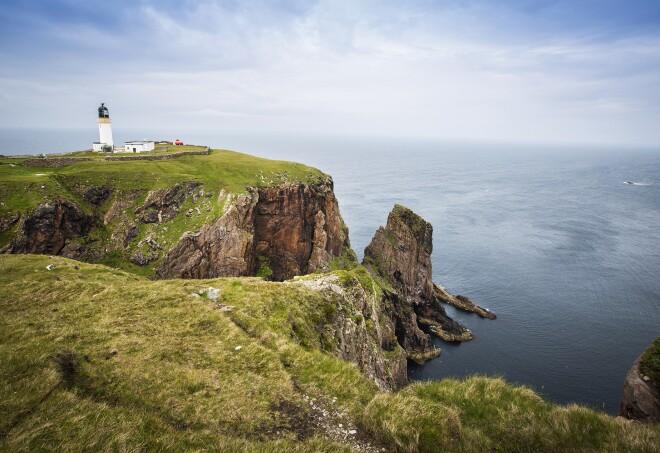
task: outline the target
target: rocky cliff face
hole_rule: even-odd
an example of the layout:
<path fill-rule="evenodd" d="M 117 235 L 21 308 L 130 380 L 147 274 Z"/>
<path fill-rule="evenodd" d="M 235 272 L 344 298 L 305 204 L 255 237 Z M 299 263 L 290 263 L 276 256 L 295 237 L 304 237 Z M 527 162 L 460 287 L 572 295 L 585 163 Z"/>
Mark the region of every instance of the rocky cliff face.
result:
<path fill-rule="evenodd" d="M 421 362 L 438 355 L 439 351 L 433 347 L 427 331 L 447 341 L 466 341 L 472 339 L 472 333 L 447 315 L 441 302 L 447 299 L 459 300 L 434 284 L 432 280 L 432 266 L 430 256 L 432 252 L 432 226 L 409 209 L 396 204 L 388 217 L 386 226 L 378 229 L 364 253 L 364 264 L 391 285 L 393 290 L 386 295 L 390 302 L 389 311 L 395 323 L 398 341 L 406 350 L 410 359 Z"/>
<path fill-rule="evenodd" d="M 395 326 L 387 311 L 387 302 L 377 293 L 368 292 L 354 277 L 342 282 L 339 276 L 332 273 L 313 278 L 296 279 L 285 284 L 302 285 L 314 290 L 324 292 L 325 296 L 336 300 L 337 311 L 332 315 L 332 330 L 336 347 L 333 353 L 340 358 L 355 363 L 363 373 L 377 383 L 382 390 L 390 390 L 400 388 L 408 382 L 406 352 L 399 344 L 395 332 Z"/>
<path fill-rule="evenodd" d="M 659 383 L 656 380 L 660 371 L 660 337 L 658 337 L 647 351 L 636 360 L 628 373 L 624 382 L 623 395 L 620 410 L 621 415 L 627 418 L 647 422 L 652 422 L 656 423 L 660 422 L 660 392 L 658 387 Z"/>
<path fill-rule="evenodd" d="M 26 215 L 19 227 L 19 231 L 17 235 L 4 252 L 11 253 L 29 253 L 59 255 L 75 258 L 80 257 L 81 251 L 80 246 L 73 241 L 87 235 L 95 223 L 94 217 L 83 212 L 79 206 L 66 200 L 55 200 L 55 201 L 42 204 Z"/>
<path fill-rule="evenodd" d="M 325 269 L 332 258 L 350 252 L 348 233 L 339 214 L 338 204 L 333 192 L 332 182 L 329 178 L 319 185 L 291 184 L 261 189 L 252 189 L 248 194 L 229 199 L 225 214 L 210 225 L 206 225 L 198 232 L 185 234 L 181 239 L 167 254 L 156 274 L 159 278 L 206 278 L 224 276 L 264 275 L 279 281 Z"/>

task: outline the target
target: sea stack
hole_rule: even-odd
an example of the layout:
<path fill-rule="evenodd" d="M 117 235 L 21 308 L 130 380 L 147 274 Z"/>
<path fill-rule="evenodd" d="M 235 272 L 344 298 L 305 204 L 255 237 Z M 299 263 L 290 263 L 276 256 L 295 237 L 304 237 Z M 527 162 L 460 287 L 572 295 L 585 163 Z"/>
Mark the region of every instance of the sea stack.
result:
<path fill-rule="evenodd" d="M 435 286 L 432 280 L 432 266 L 430 257 L 432 252 L 432 225 L 408 208 L 397 204 L 389 214 L 386 225 L 377 230 L 371 242 L 365 249 L 363 263 L 371 272 L 387 282 L 392 287 L 391 302 L 392 315 L 396 322 L 399 341 L 406 350 L 411 360 L 420 363 L 439 355 L 440 351 L 433 347 L 429 335 L 423 331 L 428 331 L 446 341 L 467 341 L 473 338 L 472 332 L 448 316 L 436 295 Z"/>

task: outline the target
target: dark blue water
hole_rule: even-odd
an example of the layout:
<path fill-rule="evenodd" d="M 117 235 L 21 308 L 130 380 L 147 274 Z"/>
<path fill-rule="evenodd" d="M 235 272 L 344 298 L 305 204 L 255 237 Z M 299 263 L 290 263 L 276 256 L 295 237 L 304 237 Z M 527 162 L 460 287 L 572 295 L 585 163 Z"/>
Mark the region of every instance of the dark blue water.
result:
<path fill-rule="evenodd" d="M 444 352 L 440 358 L 410 370 L 414 379 L 431 379 L 477 373 L 502 376 L 513 382 L 527 384 L 551 400 L 562 403 L 576 402 L 616 413 L 625 374 L 639 353 L 660 333 L 660 150 L 575 148 L 435 143 L 417 141 L 233 135 L 191 131 L 184 139 L 201 144 L 237 149 L 264 156 L 306 162 L 333 175 L 341 210 L 350 229 L 352 245 L 360 256 L 376 228 L 384 222 L 394 202 L 409 206 L 434 225 L 434 279 L 452 291 L 463 294 L 498 313 L 495 322 L 448 309 L 449 313 L 474 331 L 476 340 L 458 345 L 437 342 Z M 48 151 L 48 131 L 35 132 L 19 146 L 14 131 L 0 131 L 0 149 L 17 152 Z M 86 147 L 94 137 L 95 130 L 56 132 L 58 151 Z M 165 135 L 148 132 L 127 134 L 127 138 Z M 627 179 L 648 185 L 623 185 Z"/>

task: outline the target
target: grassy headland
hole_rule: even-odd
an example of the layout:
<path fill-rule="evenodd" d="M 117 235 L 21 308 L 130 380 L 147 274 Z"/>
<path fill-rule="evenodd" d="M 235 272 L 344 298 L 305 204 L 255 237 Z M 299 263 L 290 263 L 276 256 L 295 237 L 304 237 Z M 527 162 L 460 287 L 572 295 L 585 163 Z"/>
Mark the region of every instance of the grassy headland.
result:
<path fill-rule="evenodd" d="M 84 203 L 75 187 L 105 186 L 120 190 L 152 190 L 170 187 L 177 183 L 193 181 L 202 183 L 211 190 L 225 190 L 232 193 L 242 193 L 248 187 L 261 187 L 288 181 L 295 182 L 313 182 L 324 176 L 320 171 L 299 163 L 266 159 L 228 150 L 212 150 L 208 156 L 181 156 L 175 159 L 155 161 L 138 160 L 132 161 L 107 161 L 103 153 L 73 153 L 56 157 L 80 157 L 80 161 L 59 167 L 24 166 L 24 161 L 36 159 L 26 157 L 14 158 L 8 157 L 0 158 L 0 199 L 3 203 L 0 207 L 0 215 L 13 211 L 32 208 L 45 199 L 57 197 L 70 197 Z"/>
<path fill-rule="evenodd" d="M 334 313 L 345 308 L 340 301 L 295 282 L 274 283 L 255 278 L 151 281 L 116 269 L 54 257 L 30 255 L 2 255 L 0 263 L 0 451 L 35 451 L 53 448 L 68 451 L 218 450 L 277 451 L 347 451 L 357 446 L 385 446 L 398 451 L 521 451 L 658 451 L 660 428 L 611 417 L 579 406 L 558 406 L 545 401 L 530 389 L 483 377 L 414 384 L 396 393 L 382 392 L 352 364 L 336 358 L 326 333 Z M 344 286 L 359 285 L 372 292 L 379 287 L 360 266 L 335 272 Z M 345 437 L 333 430 L 340 424 L 358 431 Z M 219 299 L 207 298 L 209 286 L 220 290 Z"/>
<path fill-rule="evenodd" d="M 328 177 L 318 170 L 299 163 L 266 159 L 228 150 L 211 150 L 208 155 L 186 155 L 166 160 L 141 160 L 115 161 L 105 160 L 106 154 L 87 152 L 53 155 L 41 161 L 34 158 L 0 158 L 0 220 L 18 215 L 24 216 L 40 204 L 58 199 L 72 201 L 87 213 L 99 219 L 86 240 L 86 246 L 97 250 L 98 258 L 88 260 L 112 265 L 143 275 L 151 275 L 158 261 L 153 261 L 141 267 L 131 263 L 128 258 L 135 252 L 143 239 L 151 238 L 165 250 L 169 250 L 186 231 L 197 231 L 202 225 L 211 223 L 222 214 L 229 196 L 246 192 L 248 187 L 266 187 L 289 182 L 316 183 Z M 203 196 L 186 197 L 174 217 L 164 222 L 143 223 L 135 220 L 137 211 L 144 202 L 150 192 L 168 189 L 176 185 L 194 183 L 203 190 Z M 99 205 L 92 204 L 83 194 L 91 188 L 108 188 L 112 194 Z M 128 244 L 111 243 L 113 235 L 121 228 L 125 230 L 127 225 L 135 225 L 137 233 Z M 0 231 L 0 248 L 8 244 L 18 231 L 19 221 L 6 231 Z M 206 150 L 206 147 L 171 147 L 150 154 L 190 151 Z M 48 166 L 49 159 L 67 159 L 62 166 Z M 105 216 L 114 204 L 116 213 L 111 217 Z"/>

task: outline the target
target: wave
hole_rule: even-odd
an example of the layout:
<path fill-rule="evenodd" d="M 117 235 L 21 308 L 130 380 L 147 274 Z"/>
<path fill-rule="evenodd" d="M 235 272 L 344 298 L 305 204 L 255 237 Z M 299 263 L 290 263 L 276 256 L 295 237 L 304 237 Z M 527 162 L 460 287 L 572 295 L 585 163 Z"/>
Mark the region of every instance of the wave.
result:
<path fill-rule="evenodd" d="M 628 181 L 624 181 L 623 184 L 629 185 L 642 186 L 650 186 L 653 184 L 649 183 L 641 182 Z"/>

